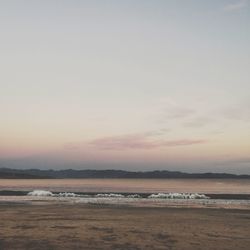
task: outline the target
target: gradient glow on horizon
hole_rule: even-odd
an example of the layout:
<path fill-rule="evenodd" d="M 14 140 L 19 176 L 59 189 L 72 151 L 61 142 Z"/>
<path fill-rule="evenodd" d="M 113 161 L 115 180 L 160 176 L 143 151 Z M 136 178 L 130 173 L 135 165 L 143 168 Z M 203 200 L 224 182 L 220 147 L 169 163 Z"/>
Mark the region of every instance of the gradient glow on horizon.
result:
<path fill-rule="evenodd" d="M 172 0 L 80 1 L 76 0 L 66 1 L 46 0 L 42 1 L 20 0 L 0 1 L 0 28 L 1 32 L 0 57 L 0 167 L 33 168 L 77 168 L 141 170 L 166 169 L 190 172 L 215 172 L 250 173 L 250 0 L 241 0 L 202 1 L 196 0 Z"/>

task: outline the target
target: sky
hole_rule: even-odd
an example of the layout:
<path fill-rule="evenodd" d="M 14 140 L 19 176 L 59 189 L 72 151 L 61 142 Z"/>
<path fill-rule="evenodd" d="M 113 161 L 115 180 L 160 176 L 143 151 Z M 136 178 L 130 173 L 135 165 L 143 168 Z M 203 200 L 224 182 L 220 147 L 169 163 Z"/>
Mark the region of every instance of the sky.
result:
<path fill-rule="evenodd" d="M 42 0 L 0 0 L 0 167 L 54 169 L 71 168 L 80 169 L 171 170 L 190 172 L 224 172 L 240 174 L 250 173 L 250 0 L 244 0 L 94 0 Z"/>

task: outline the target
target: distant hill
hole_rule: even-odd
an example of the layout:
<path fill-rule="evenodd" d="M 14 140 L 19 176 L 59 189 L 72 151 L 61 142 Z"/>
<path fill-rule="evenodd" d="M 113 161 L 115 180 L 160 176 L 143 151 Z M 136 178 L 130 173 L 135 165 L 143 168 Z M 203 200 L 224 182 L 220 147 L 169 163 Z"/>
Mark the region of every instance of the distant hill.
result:
<path fill-rule="evenodd" d="M 222 179 L 250 179 L 250 175 L 238 175 L 223 173 L 186 173 L 175 171 L 169 171 L 165 170 L 161 171 L 153 171 L 137 172 L 118 170 L 75 170 L 71 169 L 61 170 L 50 170 L 30 169 L 20 170 L 18 169 L 0 168 L 0 178 L 5 179 L 36 179 L 53 178 L 57 179 L 70 178 L 123 178 L 136 179 L 134 178 L 161 179 L 182 178 L 187 179 L 196 178 L 213 179 L 217 178 Z"/>
<path fill-rule="evenodd" d="M 1 169 L 0 167 L 0 178 L 5 179 L 36 179 L 47 178 L 51 178 L 47 176 L 45 176 L 29 174 L 27 170 L 27 173 L 26 170 L 21 171 L 12 169 Z"/>

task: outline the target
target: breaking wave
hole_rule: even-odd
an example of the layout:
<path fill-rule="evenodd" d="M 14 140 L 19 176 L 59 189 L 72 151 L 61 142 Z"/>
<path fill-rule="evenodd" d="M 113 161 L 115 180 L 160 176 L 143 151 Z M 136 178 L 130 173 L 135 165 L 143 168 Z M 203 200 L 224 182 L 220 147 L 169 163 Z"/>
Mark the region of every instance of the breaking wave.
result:
<path fill-rule="evenodd" d="M 67 197 L 92 198 L 143 198 L 138 194 L 130 194 L 126 195 L 113 193 L 101 193 L 94 195 L 78 194 L 69 192 L 53 193 L 49 191 L 43 190 L 35 190 L 26 194 L 29 196 L 33 196 L 50 197 L 48 196 L 55 197 Z M 157 194 L 152 194 L 145 197 L 145 198 L 154 199 L 209 199 L 209 197 L 203 194 L 193 193 L 159 193 Z"/>
<path fill-rule="evenodd" d="M 152 194 L 148 196 L 148 198 L 155 199 L 159 198 L 162 199 L 208 199 L 209 197 L 203 194 L 193 193 L 159 193 L 157 194 Z"/>
<path fill-rule="evenodd" d="M 81 197 L 81 195 L 73 193 L 64 192 L 62 193 L 56 194 L 53 196 L 64 197 Z"/>
<path fill-rule="evenodd" d="M 30 196 L 42 196 L 42 197 L 44 196 L 49 197 L 47 196 L 58 197 L 90 197 L 87 195 L 81 195 L 70 192 L 61 192 L 57 194 L 55 194 L 49 191 L 43 190 L 35 190 L 33 191 L 28 193 L 27 195 Z"/>
<path fill-rule="evenodd" d="M 124 198 L 125 196 L 121 194 L 116 194 L 112 193 L 102 194 L 103 193 L 95 195 L 95 197 L 107 197 L 110 198 L 108 197 L 120 198 Z"/>
<path fill-rule="evenodd" d="M 143 198 L 138 194 L 130 194 L 132 195 L 127 195 L 127 198 Z"/>
<path fill-rule="evenodd" d="M 49 191 L 43 190 L 35 190 L 33 191 L 28 193 L 27 195 L 30 196 L 53 196 L 53 193 Z"/>

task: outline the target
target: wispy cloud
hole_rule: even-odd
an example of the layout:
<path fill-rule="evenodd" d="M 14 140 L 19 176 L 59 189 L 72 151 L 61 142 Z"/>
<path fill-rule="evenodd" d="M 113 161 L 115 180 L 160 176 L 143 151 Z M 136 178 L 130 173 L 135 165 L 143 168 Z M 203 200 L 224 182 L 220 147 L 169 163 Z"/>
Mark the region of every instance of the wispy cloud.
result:
<path fill-rule="evenodd" d="M 68 150 L 76 150 L 82 147 L 82 143 L 80 142 L 68 142 L 64 144 L 63 145 L 63 149 Z"/>
<path fill-rule="evenodd" d="M 111 139 L 116 138 L 117 144 L 118 142 L 118 140 L 130 142 L 135 141 L 140 142 L 146 139 L 147 138 L 158 138 L 162 136 L 170 131 L 170 129 L 164 128 L 160 128 L 162 129 L 150 130 L 145 132 L 134 134 L 126 135 L 122 136 L 110 137 L 106 137 L 103 139 L 107 140 L 109 138 Z M 77 150 L 85 148 L 89 145 L 95 144 L 95 140 L 93 141 L 89 142 L 91 143 L 84 141 L 75 141 L 64 143 L 62 146 L 64 150 L 70 151 Z M 103 138 L 102 139 L 99 140 L 102 140 Z"/>
<path fill-rule="evenodd" d="M 248 5 L 248 1 L 246 0 L 242 0 L 238 1 L 235 1 L 228 4 L 224 6 L 223 10 L 226 11 L 230 12 L 234 11 L 238 11 L 239 10 L 247 7 Z"/>
<path fill-rule="evenodd" d="M 192 119 L 187 121 L 188 122 L 183 123 L 183 126 L 186 127 L 195 128 L 199 128 L 204 127 L 210 124 L 215 120 L 209 117 L 196 117 Z"/>
<path fill-rule="evenodd" d="M 250 121 L 250 99 L 243 101 L 240 103 L 235 104 L 227 107 L 222 108 L 221 112 L 221 116 L 228 119 L 235 120 L 239 121 L 248 122 Z"/>
<path fill-rule="evenodd" d="M 186 105 L 181 104 L 174 101 L 168 98 L 160 100 L 159 104 L 159 117 L 160 117 L 159 121 L 162 122 L 167 122 L 173 120 L 180 120 L 185 119 L 195 114 L 195 110 L 191 108 Z"/>
<path fill-rule="evenodd" d="M 153 140 L 149 137 L 151 136 L 143 135 L 124 135 L 120 136 L 106 137 L 90 141 L 92 142 L 88 143 L 96 148 L 106 150 L 117 150 L 138 149 L 153 149 L 161 147 L 170 147 L 183 146 L 187 146 L 195 144 L 201 144 L 207 142 L 206 140 L 202 139 L 190 139 L 168 140 Z"/>

